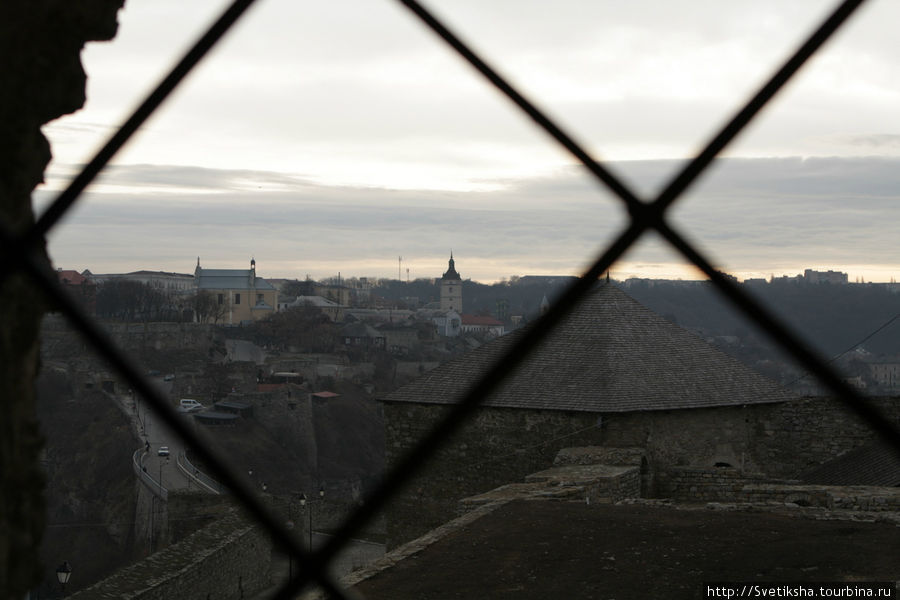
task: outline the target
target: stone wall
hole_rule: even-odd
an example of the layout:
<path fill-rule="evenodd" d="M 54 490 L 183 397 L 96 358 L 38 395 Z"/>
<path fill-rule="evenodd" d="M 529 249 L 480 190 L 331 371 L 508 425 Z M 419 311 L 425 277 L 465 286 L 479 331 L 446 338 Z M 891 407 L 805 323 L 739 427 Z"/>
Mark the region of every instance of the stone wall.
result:
<path fill-rule="evenodd" d="M 595 428 L 597 415 L 586 413 L 571 413 L 556 411 L 524 411 L 509 409 L 481 409 L 462 431 L 446 442 L 435 458 L 424 466 L 423 471 L 391 499 L 387 509 L 387 543 L 388 549 L 418 536 L 454 517 L 458 499 L 479 494 L 506 483 L 522 481 L 527 475 L 550 467 L 560 447 L 600 445 L 599 429 Z M 395 463 L 414 443 L 425 435 L 448 407 L 440 405 L 414 405 L 406 403 L 384 403 L 386 464 Z"/>
<path fill-rule="evenodd" d="M 741 492 L 748 484 L 779 483 L 758 473 L 749 473 L 733 468 L 672 467 L 659 470 L 657 477 L 657 496 L 683 501 L 697 501 L 706 502 L 735 501 L 739 499 Z"/>
<path fill-rule="evenodd" d="M 304 450 L 303 456 L 307 457 L 306 471 L 313 473 L 318 471 L 318 456 L 315 418 L 308 391 L 302 387 L 289 384 L 278 390 L 270 392 L 257 392 L 237 395 L 233 399 L 253 406 L 253 418 L 269 432 L 273 440 L 281 445 L 295 444 L 298 440 L 302 441 Z"/>
<path fill-rule="evenodd" d="M 832 398 L 809 397 L 782 404 L 770 405 L 764 410 L 755 411 L 752 434 L 752 451 L 757 469 L 770 476 L 786 478 L 793 478 L 837 456 L 862 445 L 873 439 L 872 429 L 841 402 Z M 869 399 L 895 423 L 900 422 L 900 397 L 879 397 Z"/>
<path fill-rule="evenodd" d="M 745 502 L 787 503 L 824 508 L 831 510 L 846 510 L 880 512 L 885 511 L 900 511 L 900 489 L 868 486 L 822 486 L 802 485 L 752 484 L 746 486 L 736 495 L 735 500 Z"/>
<path fill-rule="evenodd" d="M 612 466 L 600 464 L 592 465 L 569 465 L 555 466 L 549 469 L 528 475 L 525 479 L 526 483 L 556 486 L 564 488 L 581 487 L 579 498 L 588 503 L 611 504 L 627 498 L 640 498 L 641 492 L 640 467 L 630 466 Z"/>
<path fill-rule="evenodd" d="M 227 515 L 235 509 L 235 503 L 230 495 L 224 494 L 219 495 L 202 492 L 195 488 L 191 490 L 170 490 L 166 504 L 166 527 L 162 540 L 163 545 L 178 543 L 196 531 Z"/>
<path fill-rule="evenodd" d="M 837 510 L 876 511 L 900 511 L 900 489 L 868 486 L 831 486 L 805 485 L 796 481 L 771 479 L 759 474 L 744 473 L 736 469 L 672 467 L 658 473 L 660 496 L 686 502 L 735 502 L 758 503 L 788 503 Z"/>
<path fill-rule="evenodd" d="M 237 600 L 251 595 L 269 585 L 271 554 L 271 542 L 259 528 L 244 521 L 235 512 L 205 527 L 178 543 L 168 547 L 92 586 L 70 597 L 79 600 L 99 600 L 112 597 L 126 597 L 135 600 L 167 600 L 173 598 L 184 600 L 205 600 L 210 597 L 219 600 Z"/>
<path fill-rule="evenodd" d="M 424 470 L 392 500 L 387 512 L 388 548 L 413 538 L 453 517 L 458 499 L 479 494 L 506 483 L 520 481 L 525 475 L 550 467 L 559 449 L 577 446 L 600 446 L 644 449 L 648 466 L 642 470 L 642 496 L 660 497 L 660 473 L 671 467 L 719 468 L 758 474 L 763 478 L 789 479 L 873 439 L 872 431 L 838 402 L 827 398 L 805 398 L 786 403 L 684 410 L 600 415 L 593 413 L 480 408 L 461 433 L 449 440 Z M 385 402 L 386 464 L 393 464 L 420 439 L 447 410 L 447 406 Z M 876 401 L 893 418 L 900 421 L 900 404 L 896 398 L 881 398 Z M 745 484 L 758 479 L 743 474 L 730 484 Z"/>
<path fill-rule="evenodd" d="M 764 473 L 767 477 L 794 478 L 812 468 L 865 443 L 874 437 L 871 429 L 837 400 L 821 397 L 811 397 L 784 403 L 674 411 L 660 411 L 603 415 L 602 445 L 620 447 L 629 446 L 645 448 L 652 471 L 658 466 L 684 466 L 713 467 L 718 463 L 749 472 Z M 896 398 L 879 398 L 874 400 L 894 421 L 900 421 L 900 401 Z"/>
<path fill-rule="evenodd" d="M 121 349 L 132 352 L 149 349 L 169 351 L 191 349 L 205 349 L 213 345 L 221 346 L 224 342 L 224 336 L 221 328 L 211 324 L 181 323 L 173 322 L 126 323 L 112 321 L 99 321 Z M 78 338 L 64 318 L 57 314 L 49 314 L 42 321 L 42 335 L 45 344 L 53 344 L 57 338 L 61 338 L 60 343 Z"/>

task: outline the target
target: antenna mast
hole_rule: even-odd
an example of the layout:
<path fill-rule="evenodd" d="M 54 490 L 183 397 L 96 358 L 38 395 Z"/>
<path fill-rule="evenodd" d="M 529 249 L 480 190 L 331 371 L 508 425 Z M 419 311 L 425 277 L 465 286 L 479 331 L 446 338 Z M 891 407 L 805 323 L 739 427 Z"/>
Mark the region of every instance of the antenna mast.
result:
<path fill-rule="evenodd" d="M 398 256 L 398 281 L 402 281 L 402 276 L 401 272 L 402 268 L 402 256 Z"/>

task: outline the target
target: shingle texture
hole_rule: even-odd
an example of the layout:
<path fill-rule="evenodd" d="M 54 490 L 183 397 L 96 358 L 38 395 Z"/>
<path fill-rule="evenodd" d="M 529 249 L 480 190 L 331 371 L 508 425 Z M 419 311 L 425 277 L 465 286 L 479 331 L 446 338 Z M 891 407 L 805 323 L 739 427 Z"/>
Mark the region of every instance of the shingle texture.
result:
<path fill-rule="evenodd" d="M 882 441 L 878 440 L 849 452 L 802 475 L 799 479 L 805 483 L 820 485 L 834 485 L 847 486 L 860 485 L 893 487 L 900 486 L 900 458 L 895 449 Z"/>
<path fill-rule="evenodd" d="M 711 346 L 693 334 L 663 319 L 610 284 L 602 284 L 583 300 L 483 405 L 487 406 L 595 412 L 603 413 L 678 409 L 781 402 L 791 398 L 781 387 Z M 466 391 L 468 387 L 514 344 L 521 335 L 520 331 L 499 338 L 457 359 L 443 365 L 385 397 L 384 401 L 441 404 L 455 403 Z"/>

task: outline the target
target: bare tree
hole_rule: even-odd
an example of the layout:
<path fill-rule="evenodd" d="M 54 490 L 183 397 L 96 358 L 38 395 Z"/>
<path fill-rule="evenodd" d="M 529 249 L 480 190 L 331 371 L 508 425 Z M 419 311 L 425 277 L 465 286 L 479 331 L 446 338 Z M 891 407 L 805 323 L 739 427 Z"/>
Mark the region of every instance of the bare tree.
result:
<path fill-rule="evenodd" d="M 227 297 L 223 294 L 217 294 L 204 290 L 200 290 L 192 296 L 190 304 L 194 312 L 195 318 L 199 323 L 207 323 L 211 322 L 215 323 L 224 318 L 228 311 L 229 302 Z"/>
<path fill-rule="evenodd" d="M 170 300 L 163 292 L 141 282 L 125 280 L 112 280 L 100 284 L 97 292 L 96 311 L 98 316 L 125 321 L 147 321 L 159 319 L 164 309 L 170 305 Z"/>

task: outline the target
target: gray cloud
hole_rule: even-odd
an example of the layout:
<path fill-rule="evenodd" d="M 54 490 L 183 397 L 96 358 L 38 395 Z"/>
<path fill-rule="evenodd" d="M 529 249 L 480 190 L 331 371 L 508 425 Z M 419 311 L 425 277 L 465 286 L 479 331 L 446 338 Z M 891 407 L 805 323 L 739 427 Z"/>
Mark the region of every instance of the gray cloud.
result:
<path fill-rule="evenodd" d="M 387 276 L 395 272 L 397 254 L 417 261 L 423 271 L 412 276 L 433 276 L 451 247 L 466 260 L 467 276 L 487 280 L 519 273 L 577 273 L 626 224 L 623 207 L 576 167 L 552 176 L 503 184 L 498 192 L 438 192 L 320 186 L 296 177 L 274 173 L 140 165 L 113 169 L 105 181 L 132 190 L 126 193 L 90 193 L 62 227 L 51 234 L 51 253 L 61 267 L 107 271 L 155 268 L 185 271 L 197 254 L 219 262 L 243 263 L 249 254 L 280 268 L 279 275 L 341 271 L 347 274 Z M 785 268 L 875 264 L 900 266 L 894 224 L 900 221 L 900 159 L 731 159 L 719 161 L 711 173 L 673 207 L 671 221 L 725 269 L 741 272 L 779 272 Z M 680 161 L 613 163 L 611 169 L 651 190 L 672 176 Z M 684 261 L 652 235 L 625 257 L 644 266 Z M 163 194 L 141 190 L 170 184 L 179 191 Z M 184 190 L 190 185 L 216 193 L 194 194 Z M 280 191 L 266 191 L 266 181 Z"/>
<path fill-rule="evenodd" d="M 853 146 L 859 146 L 882 149 L 885 148 L 900 148 L 900 134 L 873 134 L 871 135 L 865 135 L 847 136 L 841 139 L 843 142 Z"/>

